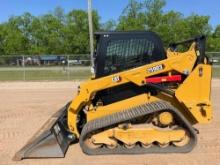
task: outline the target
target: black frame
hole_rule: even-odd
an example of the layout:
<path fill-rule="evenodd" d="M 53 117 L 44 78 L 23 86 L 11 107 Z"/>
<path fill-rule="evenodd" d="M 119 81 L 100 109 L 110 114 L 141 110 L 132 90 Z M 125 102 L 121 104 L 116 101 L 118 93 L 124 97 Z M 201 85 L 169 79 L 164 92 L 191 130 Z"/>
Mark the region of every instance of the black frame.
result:
<path fill-rule="evenodd" d="M 204 63 L 204 59 L 207 58 L 208 58 L 205 53 L 206 51 L 206 36 L 204 35 L 200 35 L 202 36 L 197 36 L 193 38 L 186 40 L 182 41 L 169 44 L 169 46 L 172 50 L 176 50 L 177 46 L 179 45 L 190 44 L 194 42 L 196 43 L 196 48 L 199 52 L 199 57 L 198 55 L 197 63 Z"/>
<path fill-rule="evenodd" d="M 153 51 L 153 61 L 158 61 L 162 60 L 166 58 L 166 53 L 162 42 L 160 38 L 157 34 L 153 32 L 144 31 L 142 32 L 132 31 L 130 32 L 101 32 L 95 33 L 96 38 L 97 42 L 97 48 L 95 56 L 95 72 L 96 78 L 97 78 L 109 75 L 105 73 L 104 74 L 104 69 L 106 58 L 105 60 L 107 49 L 107 47 L 108 43 L 112 40 L 130 39 L 147 39 L 152 42 L 153 42 L 155 47 Z M 146 64 L 150 63 L 149 61 L 148 63 L 144 63 Z M 126 68 L 125 70 L 131 68 Z M 122 71 L 124 71 L 123 70 L 119 70 Z M 138 66 L 133 66 L 136 67 Z"/>

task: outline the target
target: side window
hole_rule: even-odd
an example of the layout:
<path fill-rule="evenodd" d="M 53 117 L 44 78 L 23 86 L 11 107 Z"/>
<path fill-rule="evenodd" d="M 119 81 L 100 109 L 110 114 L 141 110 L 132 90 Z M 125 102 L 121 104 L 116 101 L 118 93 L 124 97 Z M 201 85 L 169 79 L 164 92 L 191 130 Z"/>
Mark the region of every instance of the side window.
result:
<path fill-rule="evenodd" d="M 147 39 L 143 38 L 127 38 L 129 39 L 111 40 L 108 42 L 106 56 L 104 70 L 104 74 L 114 73 L 123 70 L 134 67 L 144 65 L 142 64 L 150 63 L 153 52 L 155 46 L 153 42 Z"/>

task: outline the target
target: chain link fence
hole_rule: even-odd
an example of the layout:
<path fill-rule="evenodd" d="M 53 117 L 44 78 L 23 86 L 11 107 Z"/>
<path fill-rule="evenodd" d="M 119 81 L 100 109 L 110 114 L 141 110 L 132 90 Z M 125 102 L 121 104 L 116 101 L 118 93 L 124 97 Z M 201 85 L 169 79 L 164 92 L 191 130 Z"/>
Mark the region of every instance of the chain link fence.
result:
<path fill-rule="evenodd" d="M 21 81 L 54 80 L 80 80 L 89 78 L 91 76 L 90 67 L 90 55 L 86 54 L 81 54 L 79 55 L 54 55 L 30 56 L 26 55 L 20 56 L 0 56 L 0 81 Z M 220 52 L 207 52 L 208 57 L 209 57 L 213 64 L 213 77 L 220 77 Z"/>
<path fill-rule="evenodd" d="M 79 55 L 53 55 L 31 56 L 26 55 L 20 56 L 0 56 L 0 81 L 23 80 L 23 81 L 46 80 L 78 80 L 85 79 L 89 78 L 90 74 L 90 64 L 89 55 L 85 54 Z"/>
<path fill-rule="evenodd" d="M 211 60 L 214 66 L 219 66 L 220 64 L 220 52 L 208 52 L 206 53 Z"/>
<path fill-rule="evenodd" d="M 205 54 L 207 54 L 211 61 L 213 66 L 213 74 L 212 72 L 213 77 L 220 78 L 220 52 L 208 52 Z"/>

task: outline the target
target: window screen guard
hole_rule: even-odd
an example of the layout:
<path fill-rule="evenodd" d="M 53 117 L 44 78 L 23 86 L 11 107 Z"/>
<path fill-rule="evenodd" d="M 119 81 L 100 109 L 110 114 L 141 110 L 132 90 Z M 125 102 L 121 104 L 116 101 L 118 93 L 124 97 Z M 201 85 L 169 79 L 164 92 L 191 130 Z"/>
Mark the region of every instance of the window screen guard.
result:
<path fill-rule="evenodd" d="M 145 38 L 127 38 L 129 39 L 111 40 L 109 41 L 107 45 L 107 49 L 105 62 L 104 73 L 106 74 L 110 73 L 114 73 L 125 69 L 142 65 L 150 62 L 152 57 L 154 48 L 155 46 L 153 42 Z"/>

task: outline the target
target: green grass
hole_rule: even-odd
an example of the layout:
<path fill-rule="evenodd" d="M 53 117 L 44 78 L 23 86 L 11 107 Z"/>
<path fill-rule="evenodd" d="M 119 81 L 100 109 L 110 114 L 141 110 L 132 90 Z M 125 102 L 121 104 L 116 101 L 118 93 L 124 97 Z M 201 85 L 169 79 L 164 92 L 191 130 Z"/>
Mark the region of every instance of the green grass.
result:
<path fill-rule="evenodd" d="M 23 72 L 15 70 L 13 71 L 1 71 L 0 69 L 0 81 L 10 81 L 23 80 L 22 76 L 23 78 Z"/>
<path fill-rule="evenodd" d="M 61 80 L 59 81 L 66 80 L 82 80 L 87 79 L 91 76 L 90 69 L 89 67 L 70 67 L 68 72 L 65 67 L 65 69 L 61 67 L 40 67 L 42 68 L 33 67 L 25 68 L 25 72 L 22 68 L 11 67 L 9 68 L 0 68 L 0 81 L 23 81 L 25 75 L 25 80 L 28 81 L 42 81 L 46 80 L 53 81 Z M 220 78 L 220 66 L 214 66 L 213 69 L 213 77 L 218 78 Z"/>
<path fill-rule="evenodd" d="M 220 78 L 220 67 L 213 67 L 213 77 L 218 78 Z"/>
<path fill-rule="evenodd" d="M 80 80 L 87 79 L 91 76 L 90 69 L 89 67 L 71 67 L 68 72 L 67 70 L 62 68 L 63 67 L 54 67 L 52 68 L 25 68 L 25 72 L 22 68 L 0 68 L 0 81 L 15 81 L 24 80 L 24 76 L 26 81 L 49 80 Z"/>

